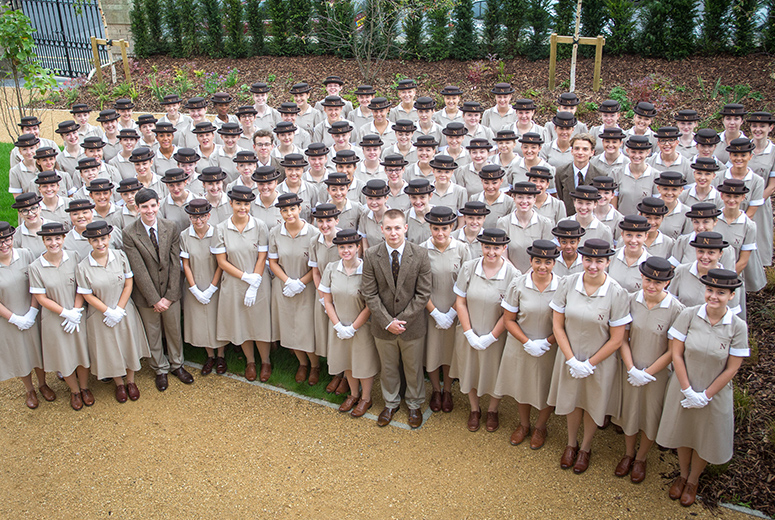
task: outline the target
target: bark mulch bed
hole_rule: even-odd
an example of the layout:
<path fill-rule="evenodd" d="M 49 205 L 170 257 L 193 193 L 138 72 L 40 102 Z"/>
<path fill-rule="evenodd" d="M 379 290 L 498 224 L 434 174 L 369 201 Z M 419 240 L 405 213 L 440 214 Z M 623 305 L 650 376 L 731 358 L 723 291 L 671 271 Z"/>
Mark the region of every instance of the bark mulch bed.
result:
<path fill-rule="evenodd" d="M 577 92 L 582 100 L 578 116 L 590 126 L 599 122 L 595 105 L 617 93 L 634 103 L 643 100 L 652 101 L 660 111 L 654 126 L 673 124 L 672 115 L 678 109 L 692 107 L 701 114 L 703 126 L 722 128 L 716 112 L 727 102 L 743 102 L 750 111 L 775 109 L 775 58 L 763 54 L 743 57 L 721 56 L 691 58 L 676 62 L 630 56 L 603 58 L 601 91 L 592 92 L 593 59 L 581 58 L 577 66 Z M 752 341 L 752 358 L 745 362 L 736 379 L 736 420 L 735 457 L 727 466 L 709 468 L 701 481 L 700 493 L 706 504 L 713 506 L 721 500 L 747 506 L 775 516 L 775 295 L 775 277 L 773 282 L 758 294 L 750 294 L 748 302 L 749 330 Z M 321 81 L 330 74 L 338 74 L 345 80 L 348 93 L 364 81 L 355 62 L 327 56 L 289 57 L 260 57 L 240 60 L 203 58 L 181 59 L 159 56 L 132 61 L 134 83 L 137 94 L 135 113 L 165 111 L 147 85 L 152 78 L 172 92 L 176 75 L 192 85 L 182 96 L 207 95 L 204 77 L 215 72 L 210 88 L 230 92 L 236 100 L 233 106 L 253 103 L 247 88 L 253 81 L 268 81 L 274 86 L 269 102 L 274 106 L 292 98 L 285 94 L 292 84 L 305 80 L 315 87 L 311 100 L 321 99 L 325 94 Z M 448 84 L 459 85 L 465 93 L 463 100 L 476 100 L 487 106 L 494 104 L 489 90 L 495 82 L 508 81 L 518 90 L 514 97 L 534 98 L 539 108 L 536 118 L 540 124 L 553 116 L 557 95 L 568 87 L 570 59 L 559 60 L 557 71 L 558 89 L 548 90 L 548 60 L 533 62 L 517 59 L 502 61 L 456 62 L 387 61 L 379 77 L 372 82 L 381 95 L 397 100 L 393 87 L 399 78 L 414 77 L 419 85 L 418 95 L 432 95 L 442 104 L 438 91 Z M 88 84 L 79 89 L 77 101 L 99 106 L 99 99 Z M 224 88 L 222 82 L 233 68 L 238 70 L 235 86 Z M 118 83 L 123 82 L 123 73 L 118 65 Z M 103 96 L 103 102 L 108 106 L 114 97 Z M 55 108 L 67 108 L 61 100 Z"/>

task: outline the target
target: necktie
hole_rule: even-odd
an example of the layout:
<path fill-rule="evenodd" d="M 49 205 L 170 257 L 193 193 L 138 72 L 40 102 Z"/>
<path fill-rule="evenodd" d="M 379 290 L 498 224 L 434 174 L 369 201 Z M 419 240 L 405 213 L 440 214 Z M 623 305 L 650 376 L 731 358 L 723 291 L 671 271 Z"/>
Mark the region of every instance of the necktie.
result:
<path fill-rule="evenodd" d="M 392 259 L 391 268 L 394 282 L 396 284 L 399 271 L 400 264 L 399 263 L 399 253 L 396 249 L 391 253 Z"/>
<path fill-rule="evenodd" d="M 158 256 L 159 253 L 159 246 L 157 238 L 155 229 L 152 227 L 149 229 L 149 233 L 150 239 L 157 253 Z"/>
<path fill-rule="evenodd" d="M 584 184 L 584 178 L 583 173 L 579 170 L 577 174 L 578 178 L 578 186 L 580 186 Z"/>

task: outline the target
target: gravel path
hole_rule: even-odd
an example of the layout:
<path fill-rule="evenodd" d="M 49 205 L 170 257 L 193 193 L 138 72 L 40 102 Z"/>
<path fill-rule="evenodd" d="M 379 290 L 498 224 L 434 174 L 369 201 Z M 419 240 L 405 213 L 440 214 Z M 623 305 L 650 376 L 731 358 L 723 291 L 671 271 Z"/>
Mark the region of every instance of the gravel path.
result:
<path fill-rule="evenodd" d="M 113 397 L 113 384 L 91 383 L 97 403 L 78 412 L 71 410 L 66 385 L 49 374 L 49 384 L 57 393 L 57 402 L 42 402 L 34 412 L 23 406 L 23 386 L 16 380 L 0 383 L 0 445 L 6 447 L 0 455 L 1 518 L 269 518 L 559 518 L 713 518 L 712 512 L 698 505 L 685 509 L 667 498 L 668 482 L 660 474 L 673 472 L 675 457 L 652 449 L 647 480 L 639 486 L 611 475 L 623 449 L 623 439 L 610 429 L 596 435 L 590 469 L 581 477 L 559 468 L 559 457 L 565 444 L 564 419 L 552 418 L 546 447 L 532 452 L 527 445 L 512 447 L 507 441 L 518 420 L 513 400 L 503 400 L 500 431 L 469 433 L 465 427 L 468 411 L 464 396 L 455 389 L 456 409 L 452 414 L 433 414 L 419 431 L 377 427 L 371 419 L 355 420 L 332 409 L 229 378 L 197 375 L 195 384 L 188 388 L 172 377 L 169 390 L 161 394 L 154 389 L 152 373 L 146 368 L 138 376 L 141 401 L 119 405 Z M 717 512 L 723 518 L 751 518 L 723 509 Z M 373 414 L 382 409 L 381 399 L 375 399 Z M 406 412 L 402 409 L 396 419 L 406 422 Z"/>

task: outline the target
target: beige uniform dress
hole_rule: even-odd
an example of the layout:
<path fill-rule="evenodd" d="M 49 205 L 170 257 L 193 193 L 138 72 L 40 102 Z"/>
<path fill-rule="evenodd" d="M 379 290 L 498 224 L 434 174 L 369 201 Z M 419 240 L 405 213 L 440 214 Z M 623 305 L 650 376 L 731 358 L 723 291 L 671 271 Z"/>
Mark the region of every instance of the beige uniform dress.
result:
<path fill-rule="evenodd" d="M 375 220 L 373 211 L 364 207 L 364 211 L 360 217 L 358 230 L 360 235 L 366 238 L 369 247 L 376 245 L 384 241 L 384 236 L 381 229 L 381 220 L 379 223 Z"/>
<path fill-rule="evenodd" d="M 405 211 L 407 226 L 406 240 L 415 244 L 421 244 L 431 237 L 431 232 L 429 223 L 424 218 L 416 214 L 414 207 L 412 207 Z M 428 210 L 430 210 L 433 206 L 429 205 Z"/>
<path fill-rule="evenodd" d="M 527 174 L 529 170 L 523 157 L 518 156 L 509 166 L 506 172 L 506 179 L 512 185 L 518 182 L 531 181 Z M 552 176 L 549 182 L 549 186 L 546 191 L 549 195 L 556 193 L 557 191 L 554 178 L 556 174 L 556 168 L 547 162 L 543 158 L 539 158 L 539 162 L 536 166 L 542 166 L 548 168 Z"/>
<path fill-rule="evenodd" d="M 358 229 L 360 219 L 365 207 L 358 202 L 348 199 L 339 216 L 339 227 L 342 229 Z M 392 209 L 395 206 L 389 205 Z M 326 202 L 330 202 L 330 200 Z"/>
<path fill-rule="evenodd" d="M 431 302 L 442 313 L 447 313 L 454 304 L 456 299 L 453 289 L 459 271 L 462 265 L 471 259 L 470 250 L 461 242 L 452 238 L 444 251 L 438 251 L 431 238 L 420 245 L 428 249 L 432 275 Z M 428 317 L 427 322 L 428 326 L 426 335 L 425 358 L 424 364 L 426 371 L 431 372 L 442 366 L 451 364 L 455 342 L 456 320 L 449 329 L 437 329 L 435 319 Z"/>
<path fill-rule="evenodd" d="M 314 325 L 310 327 L 314 322 L 314 305 L 318 305 L 314 283 L 308 283 L 302 292 L 289 298 L 283 294 L 283 283 L 278 277 L 274 277 L 272 283 L 273 287 L 272 312 L 281 319 L 276 320 L 279 340 L 284 347 L 309 353 L 315 353 L 315 340 Z M 273 227 L 269 233 L 269 258 L 277 260 L 279 265 L 290 278 L 299 279 L 309 271 L 309 250 L 320 234 L 318 230 L 305 222 L 303 227 L 295 238 L 288 234 L 285 223 Z"/>
<path fill-rule="evenodd" d="M 5 319 L 0 319 L 0 381 L 29 375 L 34 368 L 43 368 L 40 333 L 40 323 L 37 319 L 33 326 L 23 332 Z M 10 265 L 0 264 L 0 302 L 10 311 L 14 314 L 22 316 L 28 312 L 31 306 L 32 298 L 29 291 L 28 270 L 29 266 L 33 261 L 33 255 L 27 249 L 19 249 L 14 247 L 12 251 L 12 259 Z"/>
<path fill-rule="evenodd" d="M 567 211 L 564 203 L 557 198 L 550 195 L 540 207 L 534 205 L 534 210 L 540 215 L 546 217 L 555 225 L 561 220 L 567 217 Z"/>
<path fill-rule="evenodd" d="M 469 200 L 475 195 L 483 191 L 482 179 L 479 176 L 478 172 L 476 171 L 473 162 L 459 167 L 455 171 L 453 179 L 455 183 L 465 188 L 468 196 Z"/>
<path fill-rule="evenodd" d="M 552 344 L 549 350 L 539 357 L 534 357 L 525 352 L 523 344 L 508 332 L 495 389 L 496 395 L 507 395 L 513 397 L 519 404 L 528 404 L 539 410 L 546 409 L 554 362 L 557 353 L 557 344 Z M 561 279 L 554 273 L 552 279 L 547 288 L 541 291 L 536 288 L 532 279 L 532 270 L 511 282 L 501 305 L 506 310 L 516 313 L 516 322 L 529 339 L 545 339 L 552 335 L 552 314 L 549 304 L 558 288 Z"/>
<path fill-rule="evenodd" d="M 696 259 L 696 249 L 689 244 L 696 239 L 696 232 L 692 231 L 691 233 L 679 236 L 673 244 L 671 255 L 668 259 L 673 265 L 677 267 L 682 264 L 692 264 Z M 734 270 L 736 259 L 734 248 L 727 247 L 722 249 L 722 253 L 719 262 L 725 269 Z M 697 303 L 698 304 L 703 303 L 704 299 Z"/>
<path fill-rule="evenodd" d="M 650 311 L 645 303 L 642 290 L 630 295 L 630 313 L 633 321 L 628 326 L 629 342 L 634 366 L 643 371 L 669 350 L 668 340 L 673 338 L 668 331 L 677 317 L 685 309 L 684 305 L 668 293 L 661 303 L 654 306 Z M 666 367 L 654 376 L 657 380 L 636 388 L 627 381 L 626 369 L 622 365 L 622 403 L 620 416 L 612 418 L 612 422 L 622 427 L 627 436 L 635 435 L 640 431 L 645 432 L 647 438 L 652 440 L 656 438 L 663 407 L 664 397 L 670 372 Z"/>
<path fill-rule="evenodd" d="M 406 211 L 411 207 L 411 203 L 408 195 L 403 191 L 409 184 L 404 180 L 404 184 L 398 195 L 393 195 L 392 190 L 388 195 L 386 206 L 392 209 L 398 209 L 402 211 Z"/>
<path fill-rule="evenodd" d="M 596 218 L 610 229 L 613 235 L 615 241 L 619 241 L 621 234 L 621 230 L 617 225 L 625 218 L 619 211 L 612 207 L 609 207 L 609 210 L 607 214 L 601 218 L 596 215 L 595 214 Z"/>
<path fill-rule="evenodd" d="M 714 186 L 711 186 L 708 195 L 704 197 L 699 196 L 696 189 L 696 183 L 695 183 L 688 186 L 679 196 L 679 201 L 690 208 L 695 204 L 702 202 L 707 202 L 712 203 L 719 209 L 723 209 L 724 205 L 719 193 Z"/>
<path fill-rule="evenodd" d="M 222 278 L 217 310 L 216 338 L 221 341 L 226 341 L 239 345 L 250 340 L 270 342 L 274 340 L 271 311 L 271 282 L 268 268 L 265 267 L 254 305 L 250 307 L 244 306 L 244 298 L 249 285 L 225 272 Z M 210 250 L 212 254 L 226 254 L 227 261 L 243 272 L 253 273 L 259 253 L 268 251 L 268 231 L 263 221 L 251 217 L 241 233 L 229 218 L 217 225 L 215 244 Z"/>
<path fill-rule="evenodd" d="M 498 219 L 496 227 L 505 230 L 510 239 L 507 251 L 510 262 L 521 272 L 527 272 L 530 268 L 530 258 L 526 250 L 536 240 L 552 240 L 553 236 L 551 232 L 554 225 L 549 219 L 539 214 L 533 209 L 532 217 L 528 225 L 523 228 L 520 223 L 515 213 L 511 213 Z"/>
<path fill-rule="evenodd" d="M 374 339 L 370 331 L 370 320 L 363 324 L 351 339 L 343 340 L 339 339 L 329 320 L 328 334 L 328 358 L 329 372 L 334 375 L 350 369 L 355 379 L 363 379 L 373 377 L 379 372 L 380 362 Z M 338 318 L 342 324 L 351 325 L 366 306 L 360 292 L 362 277 L 362 260 L 354 273 L 348 275 L 345 270 L 342 261 L 329 263 L 322 275 L 320 286 L 321 292 L 331 294 Z"/>
<path fill-rule="evenodd" d="M 752 220 L 756 225 L 756 243 L 762 265 L 771 265 L 773 245 L 773 231 L 772 206 L 770 198 L 765 199 L 763 194 L 767 181 L 752 171 L 749 166 L 747 174 L 742 180 L 749 189 L 749 193 L 745 194 L 745 199 L 740 206 L 741 211 L 746 211 L 750 206 L 759 207 Z M 724 180 L 733 178 L 728 170 L 722 173 L 717 173 L 716 178 L 712 181 L 715 186 L 720 185 Z M 751 290 L 747 285 L 746 290 Z M 765 258 L 768 263 L 764 264 Z"/>
<path fill-rule="evenodd" d="M 730 460 L 733 454 L 734 425 L 733 390 L 731 382 L 721 389 L 705 407 L 696 409 L 684 409 L 680 403 L 684 398 L 677 376 L 673 373 L 666 391 L 664 407 L 656 440 L 659 445 L 670 448 L 686 447 L 694 449 L 700 458 L 711 464 L 723 464 Z M 705 305 L 685 309 L 676 320 L 670 330 L 671 335 L 685 344 L 684 360 L 691 387 L 697 392 L 702 392 L 724 371 L 729 356 L 749 357 L 747 324 L 729 310 L 715 326 L 708 321 Z"/>
<path fill-rule="evenodd" d="M 673 210 L 664 215 L 663 220 L 659 228 L 659 230 L 667 236 L 675 240 L 681 235 L 692 232 L 693 228 L 691 219 L 686 217 L 686 213 L 691 209 L 679 201 Z"/>
<path fill-rule="evenodd" d="M 251 210 L 250 212 L 252 216 L 262 221 L 267 227 L 269 229 L 283 222 L 283 220 L 279 209 L 274 204 L 276 203 L 279 193 L 275 192 L 275 197 L 271 204 L 265 205 L 259 195 L 251 204 Z"/>
<path fill-rule="evenodd" d="M 734 250 L 737 258 L 739 258 L 741 251 L 751 251 L 748 263 L 742 273 L 745 291 L 758 291 L 766 285 L 766 279 L 760 256 L 757 249 L 757 224 L 741 211 L 740 216 L 733 222 L 728 222 L 723 213 L 718 217 L 718 222 L 714 230 L 722 235 Z"/>
<path fill-rule="evenodd" d="M 465 235 L 465 226 L 461 226 L 461 227 L 454 231 L 450 234 L 451 238 L 455 239 L 459 241 L 464 244 L 467 248 L 471 259 L 477 258 L 481 258 L 483 256 L 481 243 L 475 238 L 470 242 Z"/>
<path fill-rule="evenodd" d="M 701 282 L 696 261 L 690 263 L 679 265 L 675 271 L 675 277 L 671 282 L 668 290 L 686 306 L 695 306 L 704 304 L 705 300 L 705 292 L 706 286 Z M 734 314 L 739 314 L 742 309 L 740 303 L 741 294 L 745 291 L 740 290 L 736 290 L 734 296 L 728 303 L 728 307 L 732 310 Z"/>
<path fill-rule="evenodd" d="M 504 262 L 498 273 L 490 279 L 486 279 L 482 266 L 483 258 L 466 261 L 461 269 L 454 287 L 454 291 L 456 295 L 466 298 L 467 306 L 472 329 L 477 336 L 484 336 L 491 332 L 502 314 L 501 302 L 511 281 L 521 273 L 508 262 Z M 467 394 L 475 388 L 478 396 L 488 394 L 494 397 L 502 397 L 495 392 L 495 388 L 502 354 L 506 339 L 507 333 L 501 334 L 499 338 L 485 350 L 476 350 L 470 346 L 463 333 L 460 323 L 456 326 L 455 345 L 451 363 L 450 376 L 459 378 L 460 391 Z"/>
<path fill-rule="evenodd" d="M 586 232 L 581 240 L 581 245 L 587 240 L 591 238 L 595 238 L 603 240 L 607 242 L 613 246 L 613 233 L 609 227 L 601 222 L 597 217 L 593 216 L 590 224 L 586 226 L 582 226 Z M 561 220 L 577 221 L 577 215 L 575 214 Z"/>
<path fill-rule="evenodd" d="M 45 252 L 46 250 L 41 237 L 27 228 L 24 222 L 20 222 L 17 228 L 16 232 L 13 236 L 13 247 L 16 249 L 26 249 L 36 258 Z M 43 224 L 50 222 L 43 219 Z"/>
<path fill-rule="evenodd" d="M 651 256 L 644 246 L 641 256 L 632 265 L 628 267 L 625 257 L 625 248 L 620 246 L 612 258 L 608 269 L 608 273 L 613 279 L 617 281 L 622 288 L 629 293 L 640 291 L 642 287 L 642 277 L 639 269 L 639 265 L 644 262 Z"/>
<path fill-rule="evenodd" d="M 58 202 L 53 210 L 48 208 L 45 203 L 41 202 L 40 209 L 40 216 L 46 221 L 55 222 L 59 222 L 64 225 L 66 230 L 68 230 L 72 227 L 71 220 L 68 213 L 65 210 L 70 200 L 62 196 L 58 196 Z"/>
<path fill-rule="evenodd" d="M 599 171 L 601 175 L 609 176 L 615 179 L 621 178 L 623 171 L 630 161 L 629 158 L 622 153 L 615 159 L 613 163 L 609 163 L 605 158 L 605 153 L 601 153 L 595 156 L 590 160 L 590 164 Z"/>
<path fill-rule="evenodd" d="M 617 210 L 624 215 L 634 214 L 638 214 L 637 205 L 641 202 L 643 198 L 651 196 L 657 193 L 654 180 L 657 173 L 651 166 L 647 166 L 645 171 L 637 179 L 631 174 L 629 164 L 622 171 L 620 175 L 613 177 L 618 186 L 618 199 Z"/>
<path fill-rule="evenodd" d="M 210 214 L 209 224 L 214 227 L 232 216 L 232 211 L 228 197 L 225 193 L 221 193 L 221 200 L 216 204 L 212 204 L 212 208 Z"/>
<path fill-rule="evenodd" d="M 335 244 L 328 245 L 325 241 L 325 237 L 320 233 L 316 240 L 311 243 L 309 251 L 308 267 L 317 267 L 322 277 L 327 266 L 331 263 L 335 263 L 339 260 L 338 249 Z M 330 321 L 325 311 L 325 307 L 317 301 L 314 306 L 315 353 L 319 356 L 327 357 L 328 353 L 328 342 L 331 325 Z"/>
<path fill-rule="evenodd" d="M 175 222 L 179 230 L 184 230 L 191 226 L 189 215 L 185 211 L 184 206 L 192 200 L 196 198 L 193 193 L 189 192 L 184 203 L 179 206 L 176 204 L 170 195 L 168 195 L 159 201 L 159 211 L 158 215 L 162 218 Z"/>
<path fill-rule="evenodd" d="M 430 201 L 432 206 L 443 206 L 448 207 L 456 213 L 463 207 L 468 198 L 465 188 L 454 183 L 450 183 L 448 189 L 443 194 L 436 190 L 432 193 Z"/>
<path fill-rule="evenodd" d="M 212 295 L 208 304 L 204 305 L 198 301 L 188 289 L 188 284 L 184 277 L 183 306 L 183 337 L 186 342 L 194 346 L 201 347 L 218 348 L 226 345 L 228 341 L 217 339 L 217 319 L 220 290 Z M 207 290 L 218 267 L 216 257 L 211 253 L 211 249 L 215 247 L 217 239 L 214 226 L 209 225 L 204 237 L 200 239 L 192 225 L 180 233 L 180 257 L 188 260 L 197 288 L 202 291 Z"/>
<path fill-rule="evenodd" d="M 589 297 L 584 289 L 583 272 L 564 278 L 550 304 L 552 309 L 565 315 L 565 328 L 573 354 L 580 361 L 588 360 L 610 339 L 609 328 L 625 325 L 631 321 L 628 295 L 610 275 L 601 286 Z M 618 416 L 620 407 L 619 354 L 615 353 L 598 364 L 593 374 L 583 379 L 576 379 L 571 376 L 562 351 L 558 349 L 553 369 L 552 381 L 547 404 L 556 407 L 555 414 L 568 415 L 578 408 L 585 410 L 598 426 L 602 426 L 606 415 Z"/>
<path fill-rule="evenodd" d="M 298 190 L 294 192 L 303 200 L 301 207 L 300 217 L 309 222 L 311 210 L 319 203 L 318 198 L 319 192 L 317 187 L 313 184 L 306 181 L 302 180 L 301 185 Z M 280 195 L 293 192 L 287 185 L 285 181 L 284 181 L 277 186 L 277 191 Z"/>
<path fill-rule="evenodd" d="M 512 213 L 515 209 L 515 205 L 512 197 L 503 192 L 499 192 L 498 197 L 494 203 L 489 203 L 486 199 L 484 192 L 483 191 L 470 197 L 469 201 L 476 201 L 484 203 L 490 212 L 485 218 L 483 229 L 495 227 L 500 219 Z"/>
<path fill-rule="evenodd" d="M 576 258 L 570 265 L 566 264 L 561 254 L 557 259 L 553 271 L 554 274 L 560 277 L 565 277 L 574 274 L 583 272 L 582 255 L 577 254 Z"/>
<path fill-rule="evenodd" d="M 650 245 L 645 245 L 650 255 L 655 256 L 659 256 L 665 258 L 671 258 L 674 240 L 664 234 L 659 230 L 657 237 Z"/>
<path fill-rule="evenodd" d="M 126 315 L 117 325 L 111 328 L 103 322 L 104 315 L 91 306 L 87 307 L 81 322 L 81 327 L 86 326 L 91 373 L 100 379 L 126 376 L 127 370 L 137 371 L 141 369 L 140 359 L 151 355 L 142 321 L 130 297 L 125 308 Z M 90 254 L 80 261 L 76 272 L 77 292 L 83 294 L 92 294 L 110 308 L 116 308 L 125 286 L 126 279 L 133 276 L 129 262 L 124 252 L 108 249 L 108 261 L 105 267 L 96 262 Z"/>
<path fill-rule="evenodd" d="M 71 334 L 65 332 L 61 325 L 63 320 L 60 316 L 41 306 L 40 312 L 41 340 L 43 352 L 44 369 L 48 372 L 60 372 L 68 377 L 79 366 L 90 367 L 86 325 L 82 322 L 79 331 L 75 331 Z M 68 310 L 73 308 L 76 296 L 76 272 L 79 260 L 75 253 L 64 251 L 59 267 L 54 266 L 41 255 L 29 265 L 30 294 L 43 294 Z"/>

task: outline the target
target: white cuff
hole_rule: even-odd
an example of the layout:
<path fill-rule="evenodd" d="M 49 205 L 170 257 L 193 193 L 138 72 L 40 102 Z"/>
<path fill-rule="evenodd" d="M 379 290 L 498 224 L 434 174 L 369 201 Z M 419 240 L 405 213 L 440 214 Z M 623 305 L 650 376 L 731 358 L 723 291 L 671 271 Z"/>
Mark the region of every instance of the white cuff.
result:
<path fill-rule="evenodd" d="M 321 283 L 318 287 L 318 290 L 323 293 L 330 294 L 331 294 L 331 289 Z"/>
<path fill-rule="evenodd" d="M 565 306 L 560 306 L 554 303 L 555 302 L 550 302 L 549 305 L 550 308 L 559 313 L 565 314 Z"/>
<path fill-rule="evenodd" d="M 628 323 L 632 322 L 632 318 L 630 314 L 629 314 L 624 317 L 617 320 L 609 320 L 609 326 L 614 327 L 628 324 Z"/>
<path fill-rule="evenodd" d="M 741 247 L 741 251 L 750 251 L 757 250 L 758 248 L 756 242 L 749 244 L 743 244 Z"/>
<path fill-rule="evenodd" d="M 46 292 L 45 288 L 30 287 L 28 291 L 32 294 L 45 294 Z"/>
<path fill-rule="evenodd" d="M 729 353 L 729 355 L 739 357 L 749 357 L 750 355 L 750 349 L 748 348 L 730 348 Z"/>
<path fill-rule="evenodd" d="M 272 252 L 268 253 L 268 258 L 271 259 L 279 259 L 279 255 L 276 253 L 270 253 Z"/>
<path fill-rule="evenodd" d="M 686 335 L 677 330 L 675 327 L 671 327 L 668 332 L 668 334 L 672 336 L 673 338 L 683 342 L 685 342 L 686 338 Z"/>
<path fill-rule="evenodd" d="M 220 254 L 224 254 L 227 252 L 225 247 L 211 247 L 210 249 L 210 253 L 215 255 Z"/>
<path fill-rule="evenodd" d="M 318 263 L 314 261 L 310 260 L 309 260 L 307 264 L 309 267 L 313 268 L 318 267 Z"/>
<path fill-rule="evenodd" d="M 453 292 L 457 295 L 461 297 L 465 298 L 467 294 L 467 292 L 463 291 L 455 284 L 453 288 Z"/>
<path fill-rule="evenodd" d="M 185 259 L 189 259 L 190 257 L 189 253 L 181 250 L 179 255 L 180 257 Z"/>
<path fill-rule="evenodd" d="M 92 294 L 93 292 L 91 289 L 85 288 L 79 286 L 78 288 L 77 286 L 77 293 L 80 294 Z"/>
<path fill-rule="evenodd" d="M 260 254 L 260 252 L 268 252 L 268 246 L 264 245 L 259 245 L 257 246 L 257 250 Z"/>
<path fill-rule="evenodd" d="M 509 304 L 504 300 L 502 300 L 501 303 L 501 307 L 510 312 L 514 313 L 518 313 L 519 309 L 519 307 L 517 306 L 513 306 Z"/>

